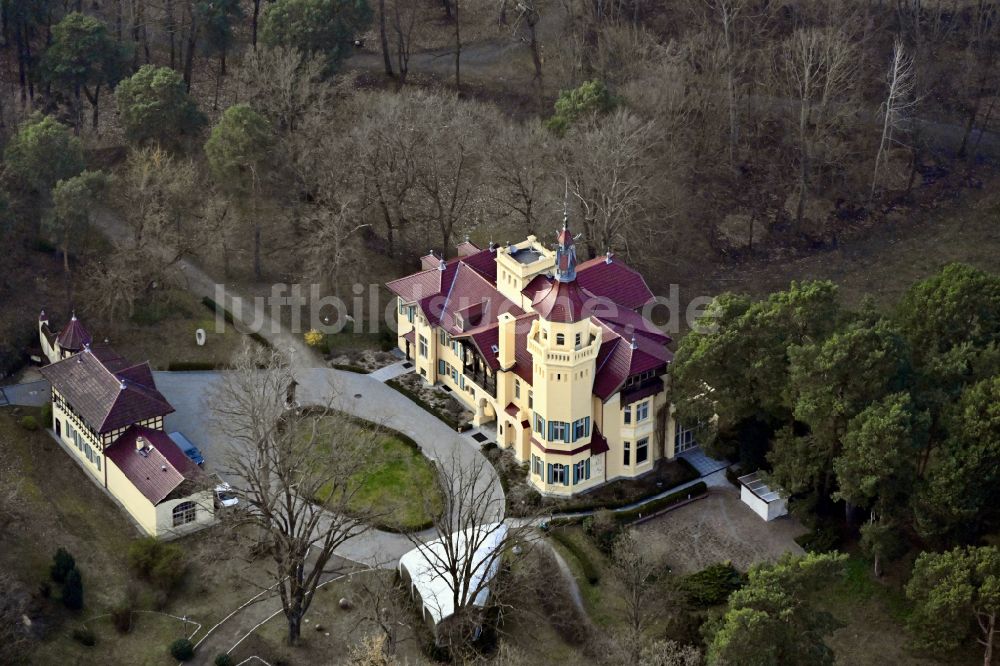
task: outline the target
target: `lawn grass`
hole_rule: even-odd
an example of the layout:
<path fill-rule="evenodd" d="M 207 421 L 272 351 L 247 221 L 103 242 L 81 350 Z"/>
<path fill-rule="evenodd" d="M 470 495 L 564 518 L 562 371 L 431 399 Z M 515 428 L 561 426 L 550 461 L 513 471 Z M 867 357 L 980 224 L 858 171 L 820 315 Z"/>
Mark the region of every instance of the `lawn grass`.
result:
<path fill-rule="evenodd" d="M 157 304 L 139 309 L 129 323 L 116 325 L 115 330 L 103 331 L 85 320 L 96 339 L 110 338 L 110 342 L 120 354 L 135 362 L 149 361 L 155 369 L 166 369 L 171 364 L 223 364 L 229 362 L 234 352 L 242 344 L 242 336 L 228 323 L 218 331 L 215 317 L 193 294 L 182 290 L 173 290 L 161 296 Z M 195 335 L 198 328 L 205 330 L 207 340 L 203 346 L 197 346 Z"/>
<path fill-rule="evenodd" d="M 552 542 L 569 566 L 580 589 L 585 608 L 592 621 L 600 627 L 612 630 L 622 625 L 622 605 L 612 589 L 612 582 L 608 574 L 609 564 L 608 559 L 587 536 L 579 526 L 558 528 L 561 533 L 561 540 Z M 582 553 L 599 574 L 599 581 L 595 584 L 590 584 L 587 568 L 580 560 L 576 553 Z M 567 541 L 572 543 L 572 548 L 567 548 L 561 541 Z"/>
<path fill-rule="evenodd" d="M 12 518 L 0 524 L 0 566 L 32 592 L 48 581 L 53 552 L 61 545 L 72 553 L 83 578 L 84 608 L 74 613 L 61 607 L 58 585 L 51 584 L 51 599 L 36 596 L 32 618 L 41 629 L 38 640 L 32 647 L 32 664 L 95 664 L 120 665 L 173 663 L 165 650 L 170 641 L 189 634 L 196 628 L 159 615 L 140 613 L 135 616 L 136 626 L 130 634 L 117 634 L 106 618 L 99 620 L 124 598 L 129 587 L 136 591 L 137 609 L 190 617 L 206 630 L 270 582 L 264 561 L 243 561 L 227 544 L 226 534 L 211 528 L 175 541 L 183 550 L 188 573 L 178 590 L 165 600 L 157 600 L 148 585 L 133 578 L 127 563 L 128 547 L 140 534 L 122 510 L 86 477 L 85 473 L 45 431 L 25 431 L 16 421 L 27 413 L 38 418 L 41 410 L 21 408 L 18 414 L 10 407 L 0 410 L 0 496 L 15 488 Z M 95 648 L 86 648 L 70 638 L 71 631 L 86 624 L 99 638 Z"/>
<path fill-rule="evenodd" d="M 140 612 L 133 615 L 131 632 L 124 634 L 117 632 L 109 616 L 98 616 L 91 619 L 71 622 L 63 634 L 69 634 L 73 629 L 85 627 L 93 632 L 97 643 L 90 647 L 84 646 L 66 635 L 60 635 L 57 640 L 48 641 L 42 644 L 33 656 L 35 664 L 41 665 L 57 664 L 61 665 L 78 664 L 112 664 L 155 666 L 173 666 L 178 662 L 170 656 L 168 649 L 169 644 L 178 638 L 189 637 L 198 625 L 181 621 L 167 614 Z"/>
<path fill-rule="evenodd" d="M 380 570 L 357 573 L 334 581 L 317 589 L 302 630 L 300 644 L 294 647 L 287 646 L 287 625 L 281 613 L 264 624 L 232 653 L 235 664 L 256 654 L 272 664 L 284 663 L 290 666 L 337 663 L 347 663 L 350 650 L 365 635 L 379 633 L 378 627 L 368 619 L 371 613 L 363 587 L 375 588 L 377 577 L 394 577 L 396 572 Z M 420 637 L 426 633 L 422 628 L 405 625 L 399 626 L 396 653 L 399 663 L 427 663 L 421 652 Z M 340 609 L 338 601 L 342 598 L 348 599 L 353 607 L 349 610 Z"/>
<path fill-rule="evenodd" d="M 377 514 L 375 527 L 395 531 L 417 531 L 428 528 L 443 509 L 444 501 L 438 482 L 437 469 L 421 452 L 418 446 L 404 435 L 392 431 L 382 432 L 374 449 L 366 454 L 363 468 L 354 473 L 352 480 L 361 486 L 351 499 L 348 507 L 363 515 Z M 345 418 L 341 414 L 327 415 L 318 417 L 330 425 L 320 424 L 318 431 L 320 439 L 336 427 L 335 423 Z M 320 497 L 321 502 L 329 495 L 328 487 Z M 323 442 L 324 452 L 331 451 L 330 445 Z"/>

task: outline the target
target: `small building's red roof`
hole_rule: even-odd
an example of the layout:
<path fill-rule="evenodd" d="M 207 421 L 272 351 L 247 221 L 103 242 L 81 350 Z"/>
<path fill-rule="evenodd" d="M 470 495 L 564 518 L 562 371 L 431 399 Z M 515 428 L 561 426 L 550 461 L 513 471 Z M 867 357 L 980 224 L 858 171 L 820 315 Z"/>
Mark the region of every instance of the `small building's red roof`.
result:
<path fill-rule="evenodd" d="M 100 434 L 174 412 L 174 408 L 156 388 L 148 363 L 131 365 L 108 347 L 98 346 L 92 350 L 88 348 L 70 357 L 41 368 L 41 373 L 85 422 Z"/>
<path fill-rule="evenodd" d="M 105 449 L 106 457 L 112 461 L 138 490 L 155 506 L 164 500 L 186 480 L 196 480 L 199 475 L 199 470 L 164 432 L 140 426 L 131 426 L 117 440 Z M 147 444 L 142 452 L 138 451 L 137 440 L 141 436 Z"/>

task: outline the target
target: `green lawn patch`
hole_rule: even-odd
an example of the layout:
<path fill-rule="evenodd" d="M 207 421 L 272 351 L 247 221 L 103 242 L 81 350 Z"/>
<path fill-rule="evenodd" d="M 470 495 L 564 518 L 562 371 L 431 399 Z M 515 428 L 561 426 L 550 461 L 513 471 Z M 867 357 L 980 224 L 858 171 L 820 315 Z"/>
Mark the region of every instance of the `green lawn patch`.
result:
<path fill-rule="evenodd" d="M 361 514 L 375 513 L 379 515 L 374 524 L 377 528 L 390 531 L 417 531 L 431 527 L 434 519 L 443 511 L 444 499 L 438 483 L 438 473 L 433 463 L 424 456 L 413 440 L 396 431 L 386 431 L 376 447 L 366 455 L 364 467 L 355 473 L 354 480 L 360 484 L 360 490 L 352 497 L 349 507 Z M 327 420 L 348 418 L 341 414 L 328 414 L 318 418 Z M 325 494 L 321 493 L 320 502 L 330 494 L 327 488 Z M 319 432 L 323 436 L 322 423 Z"/>

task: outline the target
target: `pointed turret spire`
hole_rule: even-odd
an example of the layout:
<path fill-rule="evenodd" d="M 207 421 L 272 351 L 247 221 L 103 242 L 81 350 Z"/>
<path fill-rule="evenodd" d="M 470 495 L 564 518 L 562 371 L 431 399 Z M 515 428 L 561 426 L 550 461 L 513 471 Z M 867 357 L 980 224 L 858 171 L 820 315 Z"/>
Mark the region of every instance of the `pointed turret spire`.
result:
<path fill-rule="evenodd" d="M 573 281 L 577 275 L 575 270 L 577 262 L 573 236 L 568 227 L 568 224 L 564 221 L 563 229 L 558 233 L 557 239 L 556 260 L 556 277 L 558 281 L 566 282 Z"/>

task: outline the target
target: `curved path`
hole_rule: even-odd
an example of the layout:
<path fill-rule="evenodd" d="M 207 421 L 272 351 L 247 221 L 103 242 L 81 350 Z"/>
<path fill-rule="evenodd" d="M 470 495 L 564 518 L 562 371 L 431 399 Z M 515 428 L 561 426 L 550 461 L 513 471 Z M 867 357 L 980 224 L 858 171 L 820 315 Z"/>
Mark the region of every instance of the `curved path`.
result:
<path fill-rule="evenodd" d="M 403 433 L 413 439 L 427 457 L 447 467 L 454 461 L 462 470 L 476 470 L 479 476 L 477 483 L 491 485 L 491 495 L 498 508 L 504 505 L 504 493 L 494 469 L 481 453 L 477 444 L 467 435 L 459 434 L 403 395 L 371 376 L 323 368 L 296 367 L 295 376 L 299 384 L 296 397 L 302 405 L 324 405 Z M 178 410 L 167 418 L 165 426 L 168 431 L 181 430 L 202 449 L 210 468 L 213 460 L 223 460 L 227 444 L 212 429 L 206 407 L 207 398 L 222 374 L 215 372 L 155 372 L 155 378 L 159 389 Z M 408 536 L 372 529 L 346 541 L 335 553 L 339 556 L 368 566 L 393 568 L 400 556 L 414 547 Z M 435 538 L 435 530 L 426 530 L 420 537 Z"/>

